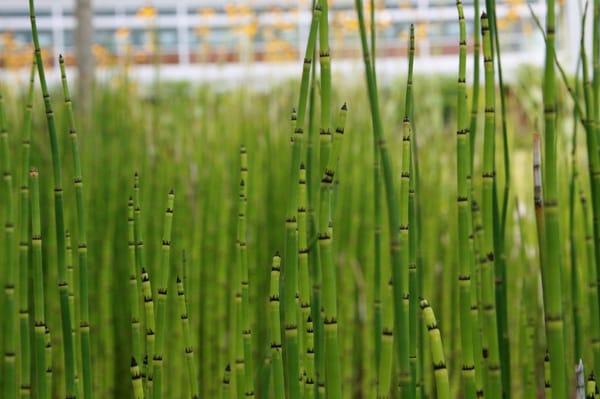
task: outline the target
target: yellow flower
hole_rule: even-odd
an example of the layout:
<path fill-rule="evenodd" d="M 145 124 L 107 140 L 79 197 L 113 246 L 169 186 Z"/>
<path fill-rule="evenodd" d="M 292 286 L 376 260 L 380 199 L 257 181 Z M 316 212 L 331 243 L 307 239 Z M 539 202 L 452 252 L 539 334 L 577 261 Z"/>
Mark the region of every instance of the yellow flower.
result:
<path fill-rule="evenodd" d="M 138 11 L 137 16 L 146 19 L 150 19 L 155 17 L 157 13 L 155 8 L 151 6 L 142 6 Z"/>

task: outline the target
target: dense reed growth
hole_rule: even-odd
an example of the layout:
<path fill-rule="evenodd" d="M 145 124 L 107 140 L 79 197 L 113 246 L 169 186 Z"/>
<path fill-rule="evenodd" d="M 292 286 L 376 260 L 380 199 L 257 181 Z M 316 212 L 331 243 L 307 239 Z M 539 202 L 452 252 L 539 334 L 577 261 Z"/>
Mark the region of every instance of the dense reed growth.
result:
<path fill-rule="evenodd" d="M 160 82 L 147 86 L 134 84 L 127 65 L 111 70 L 114 78 L 95 88 L 93 113 L 81 116 L 71 95 L 65 60 L 59 55 L 60 86 L 50 86 L 40 47 L 33 0 L 29 1 L 34 52 L 29 77 L 23 85 L 1 84 L 0 132 L 2 276 L 0 397 L 5 398 L 256 398 L 325 399 L 360 398 L 598 398 L 595 374 L 600 368 L 600 164 L 598 149 L 600 110 L 600 4 L 597 0 L 581 14 L 583 28 L 592 19 L 591 33 L 583 29 L 575 78 L 565 73 L 555 48 L 558 17 L 553 0 L 547 0 L 545 28 L 538 22 L 545 44 L 544 70 L 520 69 L 509 83 L 502 78 L 502 47 L 495 1 L 475 2 L 472 28 L 461 1 L 456 1 L 456 70 L 452 78 L 418 73 L 419 25 L 406 31 L 407 74 L 396 82 L 377 79 L 377 1 L 354 0 L 365 81 L 345 82 L 331 70 L 337 55 L 330 41 L 330 1 L 314 0 L 298 79 L 261 90 Z"/>

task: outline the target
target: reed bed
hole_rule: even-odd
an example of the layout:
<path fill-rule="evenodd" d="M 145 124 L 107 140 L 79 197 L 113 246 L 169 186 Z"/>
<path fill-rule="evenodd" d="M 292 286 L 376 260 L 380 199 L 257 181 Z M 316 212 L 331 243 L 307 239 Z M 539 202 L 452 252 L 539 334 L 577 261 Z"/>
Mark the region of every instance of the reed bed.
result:
<path fill-rule="evenodd" d="M 0 312 L 3 359 L 0 368 L 2 398 L 318 398 L 598 398 L 595 374 L 600 370 L 600 178 L 597 142 L 600 123 L 599 1 L 581 16 L 593 20 L 591 33 L 583 31 L 576 75 L 567 77 L 555 51 L 555 6 L 550 0 L 541 30 L 546 46 L 544 70 L 524 69 L 508 84 L 502 78 L 501 45 L 494 0 L 475 5 L 474 34 L 470 37 L 462 2 L 457 1 L 456 77 L 422 76 L 413 64 L 420 45 L 413 25 L 407 32 L 407 75 L 395 82 L 377 80 L 374 2 L 355 1 L 363 62 L 354 82 L 341 81 L 330 69 L 336 58 L 329 41 L 329 3 L 315 0 L 299 79 L 272 86 L 269 91 L 163 82 L 138 87 L 126 66 L 115 69 L 112 81 L 96 87 L 92 114 L 79 115 L 76 98 L 71 98 L 64 60 L 60 57 L 61 87 L 49 87 L 37 37 L 34 1 L 29 0 L 35 54 L 28 81 L 0 88 L 0 166 L 2 170 L 2 305 Z"/>

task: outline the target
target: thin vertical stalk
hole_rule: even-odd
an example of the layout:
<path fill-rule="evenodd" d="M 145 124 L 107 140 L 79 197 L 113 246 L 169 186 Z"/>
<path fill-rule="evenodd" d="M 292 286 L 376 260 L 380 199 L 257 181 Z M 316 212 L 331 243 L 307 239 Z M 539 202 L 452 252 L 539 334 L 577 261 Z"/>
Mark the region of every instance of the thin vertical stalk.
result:
<path fill-rule="evenodd" d="M 314 384 L 315 380 L 315 364 L 314 333 L 314 329 L 311 315 L 309 315 L 306 324 L 306 340 L 305 344 L 306 356 L 306 366 L 305 385 L 304 390 L 306 399 L 310 399 L 314 398 L 315 394 Z"/>
<path fill-rule="evenodd" d="M 474 16 L 473 21 L 474 25 L 473 36 L 473 76 L 472 91 L 471 114 L 469 131 L 471 163 L 471 170 L 473 170 L 474 162 L 476 138 L 478 131 L 479 101 L 480 75 L 480 41 L 480 7 L 479 0 L 474 0 Z"/>
<path fill-rule="evenodd" d="M 408 323 L 409 309 L 409 230 L 409 211 L 408 207 L 409 195 L 411 155 L 411 143 L 412 127 L 407 113 L 403 120 L 402 153 L 401 176 L 399 204 L 400 212 L 399 220 L 400 222 L 399 250 L 401 262 L 400 278 L 401 286 L 402 300 L 400 304 L 403 308 L 401 321 L 395 320 L 395 340 L 398 351 L 398 383 L 400 386 L 403 397 L 410 397 L 411 375 L 409 361 L 410 327 Z M 394 290 L 397 289 L 395 285 L 398 280 L 394 281 Z M 396 301 L 395 306 L 399 306 Z"/>
<path fill-rule="evenodd" d="M 299 192 L 298 211 L 297 215 L 298 221 L 298 263 L 299 273 L 298 287 L 299 303 L 301 312 L 302 328 L 302 341 L 305 346 L 308 339 L 308 320 L 311 312 L 310 291 L 309 256 L 308 235 L 307 203 L 308 201 L 307 190 L 307 183 L 306 170 L 303 163 L 301 164 L 299 178 Z M 302 376 L 306 376 L 306 370 L 309 366 L 308 364 L 314 357 L 313 353 L 311 357 L 305 348 L 304 353 Z"/>
<path fill-rule="evenodd" d="M 139 367 L 134 356 L 131 360 L 130 371 L 134 397 L 136 399 L 144 399 L 144 392 L 143 387 L 142 378 Z"/>
<path fill-rule="evenodd" d="M 392 302 L 393 290 L 393 286 L 391 278 L 390 277 L 384 286 L 383 298 L 381 342 L 381 356 L 377 365 L 378 369 L 377 390 L 377 399 L 384 399 L 389 398 L 391 386 L 392 368 L 394 356 L 394 312 Z"/>
<path fill-rule="evenodd" d="M 595 117 L 593 106 L 593 102 L 592 83 L 590 79 L 587 55 L 585 47 L 585 31 L 587 12 L 587 6 L 586 6 L 581 23 L 582 29 L 580 41 L 580 56 L 582 68 L 582 75 L 585 109 L 584 126 L 586 133 L 588 164 L 592 205 L 593 224 L 596 276 L 600 275 L 600 155 L 598 151 L 598 143 L 599 135 L 594 131 L 594 127 L 598 121 Z M 600 284 L 596 281 L 597 296 L 600 297 Z M 600 363 L 600 359 L 594 359 L 596 368 Z M 597 314 L 595 318 L 598 319 L 600 314 Z"/>
<path fill-rule="evenodd" d="M 243 145 L 240 150 L 240 176 L 238 212 L 237 249 L 237 254 L 238 266 L 240 274 L 241 293 L 242 325 L 238 326 L 242 335 L 245 366 L 245 397 L 254 397 L 254 372 L 252 354 L 252 335 L 250 315 L 249 288 L 249 278 L 248 267 L 246 234 L 247 228 L 248 165 L 246 148 Z"/>
<path fill-rule="evenodd" d="M 544 397 L 548 399 L 552 399 L 553 397 L 552 378 L 551 373 L 550 356 L 548 350 L 546 350 L 544 361 Z"/>
<path fill-rule="evenodd" d="M 148 365 L 152 359 L 154 354 L 155 333 L 154 306 L 150 284 L 145 255 L 143 236 L 143 229 L 141 216 L 140 187 L 139 175 L 136 171 L 134 175 L 133 195 L 134 203 L 134 230 L 135 246 L 136 272 L 140 274 L 141 290 L 141 295 L 144 306 L 144 317 L 145 321 L 144 328 L 144 355 L 142 359 L 142 363 L 141 374 L 144 383 L 145 395 L 149 397 L 149 387 L 153 383 L 147 379 L 151 374 Z M 146 294 L 148 288 L 150 293 L 148 297 Z"/>
<path fill-rule="evenodd" d="M 151 283 L 148 271 L 144 268 L 141 269 L 141 282 L 145 313 L 146 354 L 145 355 L 147 382 L 145 386 L 145 396 L 149 397 L 152 395 L 153 381 L 151 368 L 152 364 L 151 359 L 154 359 L 156 338 L 155 335 L 155 314 Z"/>
<path fill-rule="evenodd" d="M 443 346 L 440 331 L 438 327 L 436 318 L 432 308 L 427 300 L 423 299 L 420 303 L 424 318 L 425 327 L 427 328 L 428 332 L 431 350 L 432 362 L 436 385 L 437 399 L 450 399 L 450 390 L 448 372 L 446 365 Z"/>
<path fill-rule="evenodd" d="M 546 271 L 547 277 L 543 289 L 549 293 L 545 307 L 545 323 L 550 359 L 553 395 L 557 398 L 567 397 L 567 392 L 564 339 L 562 292 L 561 275 L 562 271 L 560 230 L 559 221 L 557 164 L 556 115 L 555 69 L 554 65 L 555 27 L 555 5 L 554 0 L 547 0 L 546 33 L 546 48 L 543 87 L 544 111 L 544 156 L 543 161 L 545 190 L 544 207 L 546 247 L 549 254 L 543 267 Z"/>
<path fill-rule="evenodd" d="M 53 389 L 52 387 L 53 383 L 53 371 L 52 348 L 52 340 L 50 330 L 47 324 L 45 330 L 44 338 L 45 344 L 45 369 L 46 391 L 46 398 L 51 398 Z"/>
<path fill-rule="evenodd" d="M 407 226 L 409 227 L 407 269 L 408 274 L 407 279 L 408 289 L 404 297 L 408 296 L 408 323 L 409 333 L 408 352 L 410 372 L 409 397 L 415 398 L 417 394 L 417 374 L 418 368 L 417 343 L 418 329 L 417 318 L 419 303 L 419 297 L 417 279 L 417 253 L 416 206 L 415 194 L 416 186 L 414 171 L 413 150 L 417 149 L 413 142 L 412 137 L 408 137 L 407 143 L 409 147 L 410 156 L 408 160 L 409 164 L 408 170 L 409 176 L 409 182 L 408 195 L 405 199 L 408 204 L 407 212 L 408 212 Z M 413 76 L 415 49 L 415 41 L 414 24 L 410 25 L 408 56 L 408 69 L 405 98 L 405 114 L 410 120 L 413 116 Z M 414 120 L 411 120 L 411 135 L 414 134 Z"/>
<path fill-rule="evenodd" d="M 77 397 L 83 398 L 83 389 L 80 378 L 81 371 L 80 368 L 81 364 L 79 355 L 81 348 L 80 334 L 78 334 L 79 319 L 77 311 L 79 307 L 78 300 L 78 294 L 76 294 L 74 257 L 73 255 L 70 232 L 66 230 L 65 237 L 66 262 L 67 274 L 67 280 L 69 295 L 69 305 L 73 312 L 73 317 L 71 320 L 71 335 L 73 336 L 74 348 L 73 356 L 74 360 L 74 376 L 76 387 Z"/>
<path fill-rule="evenodd" d="M 296 399 L 300 397 L 298 340 L 297 321 L 297 315 L 288 314 L 289 312 L 296 313 L 294 306 L 297 290 L 298 238 L 296 214 L 297 210 L 298 180 L 299 167 L 302 159 L 305 117 L 308 100 L 310 76 L 317 38 L 318 27 L 321 20 L 321 1 L 315 1 L 308 39 L 305 51 L 297 110 L 292 138 L 292 153 L 289 178 L 289 188 L 286 208 L 285 235 L 285 261 L 282 279 L 283 314 L 284 326 L 285 374 L 285 380 L 288 385 L 286 390 L 291 399 Z M 288 270 L 291 276 L 288 280 Z"/>
<path fill-rule="evenodd" d="M 46 366 L 45 339 L 45 310 L 44 281 L 42 261 L 42 243 L 40 213 L 39 178 L 37 170 L 32 168 L 29 175 L 29 183 L 31 191 L 30 201 L 31 211 L 31 237 L 33 281 L 34 321 L 35 343 L 35 384 L 33 388 L 34 397 L 37 399 L 49 399 L 47 395 L 47 383 L 45 373 Z"/>
<path fill-rule="evenodd" d="M 167 293 L 171 268 L 170 265 L 170 254 L 172 234 L 173 211 L 175 195 L 172 189 L 168 194 L 167 199 L 167 204 L 163 224 L 163 232 L 161 250 L 161 264 L 158 272 L 158 276 L 156 326 L 156 350 L 153 357 L 153 398 L 160 399 L 163 394 L 162 390 L 163 382 L 163 358 L 165 337 L 167 330 L 166 326 L 167 322 Z"/>
<path fill-rule="evenodd" d="M 460 35 L 459 42 L 459 64 L 457 98 L 457 192 L 458 226 L 458 249 L 459 271 L 458 280 L 460 311 L 460 324 L 462 363 L 462 376 L 465 389 L 464 394 L 465 398 L 475 398 L 476 393 L 475 380 L 475 369 L 473 349 L 471 302 L 471 250 L 469 238 L 471 231 L 471 221 L 469 217 L 470 209 L 470 189 L 469 185 L 471 156 L 469 152 L 470 144 L 467 115 L 466 68 L 467 47 L 465 18 L 462 1 L 458 0 L 456 4 L 458 13 Z"/>
<path fill-rule="evenodd" d="M 221 399 L 229 399 L 231 398 L 230 385 L 230 373 L 231 371 L 230 364 L 227 364 L 225 368 L 221 385 Z"/>
<path fill-rule="evenodd" d="M 593 228 L 590 219 L 589 207 L 583 191 L 580 191 L 580 199 L 582 210 L 583 225 L 585 230 L 586 265 L 582 269 L 584 273 L 588 277 L 584 280 L 588 284 L 586 288 L 588 296 L 588 318 L 590 325 L 590 333 L 594 360 L 593 367 L 596 368 L 600 362 L 600 323 L 598 316 L 600 309 L 597 286 L 597 274 L 594 256 L 593 235 Z M 578 269 L 578 265 L 574 265 L 574 270 Z M 573 278 L 576 278 L 577 274 Z"/>
<path fill-rule="evenodd" d="M 181 277 L 177 276 L 176 282 L 177 286 L 177 293 L 178 307 L 184 335 L 185 355 L 188 376 L 190 397 L 193 399 L 199 399 L 200 395 L 196 375 L 197 371 L 196 360 L 194 354 L 191 328 L 190 327 L 190 323 L 185 294 L 183 281 Z"/>
<path fill-rule="evenodd" d="M 483 238 L 481 256 L 482 300 L 484 324 L 484 330 L 488 347 L 488 356 L 487 361 L 489 384 L 487 396 L 492 399 L 498 399 L 502 397 L 502 386 L 500 365 L 499 344 L 496 313 L 494 270 L 494 203 L 495 157 L 495 99 L 494 66 L 491 37 L 489 33 L 488 16 L 483 12 L 481 19 L 485 77 L 485 119 L 483 165 L 482 174 L 482 200 Z"/>
<path fill-rule="evenodd" d="M 269 306 L 270 338 L 272 366 L 271 366 L 273 382 L 273 390 L 275 397 L 285 397 L 285 390 L 283 372 L 281 337 L 279 287 L 279 281 L 281 261 L 279 254 L 275 254 L 272 260 L 270 286 Z"/>
<path fill-rule="evenodd" d="M 20 189 L 19 246 L 19 293 L 20 349 L 19 353 L 20 363 L 20 398 L 28 398 L 31 394 L 31 358 L 30 335 L 30 311 L 29 288 L 30 247 L 29 242 L 30 221 L 29 176 L 32 122 L 34 87 L 36 65 L 34 60 L 31 67 L 23 129 L 21 161 Z"/>
<path fill-rule="evenodd" d="M 67 398 L 76 397 L 75 384 L 74 344 L 71 329 L 71 315 L 74 310 L 69 308 L 68 297 L 68 287 L 66 278 L 63 212 L 60 163 L 60 155 L 57 147 L 56 152 L 53 148 L 53 157 L 59 158 L 54 167 L 59 169 L 55 174 L 55 202 L 57 245 L 58 254 L 59 284 L 62 320 L 62 327 L 64 347 Z M 78 138 L 70 93 L 66 73 L 64 59 L 61 54 L 59 60 L 63 92 L 69 125 L 69 134 L 74 167 L 74 182 L 77 210 L 79 243 L 78 247 L 80 267 L 80 278 L 84 273 L 87 278 L 87 265 L 86 260 L 82 261 L 82 257 L 87 258 L 87 245 L 86 241 L 83 190 L 83 181 Z M 84 320 L 88 325 L 82 327 L 82 348 L 87 345 L 89 351 L 89 315 L 82 313 L 80 317 L 82 324 Z M 88 294 L 87 280 L 84 287 L 80 287 L 81 303 L 81 310 L 89 313 L 89 309 L 82 309 L 86 306 Z M 84 387 L 87 381 L 90 385 L 91 373 L 86 368 L 90 366 L 88 355 L 87 363 L 84 355 Z M 85 391 L 87 399 L 91 393 L 91 386 Z M 44 69 L 42 64 L 39 68 Z M 58 237 L 63 237 L 59 241 Z"/>
<path fill-rule="evenodd" d="M 319 251 L 323 282 L 322 292 L 323 302 L 323 316 L 324 328 L 325 378 L 326 390 L 328 399 L 342 399 L 342 389 L 340 355 L 337 320 L 338 319 L 337 302 L 336 273 L 333 259 L 332 240 L 332 229 L 329 215 L 331 214 L 331 192 L 339 156 L 341 140 L 343 136 L 347 111 L 347 107 L 345 103 L 341 109 L 339 119 L 335 131 L 335 136 L 331 153 L 321 181 L 319 223 Z"/>
<path fill-rule="evenodd" d="M 406 326 L 400 321 L 408 321 L 402 305 L 402 261 L 399 251 L 399 241 L 400 219 L 397 205 L 391 161 L 384 135 L 379 106 L 379 102 L 377 90 L 377 85 L 369 51 L 367 40 L 362 0 L 355 0 L 355 7 L 357 12 L 363 58 L 365 70 L 374 136 L 379 149 L 386 194 L 386 200 L 388 211 L 388 222 L 391 234 L 390 241 L 391 264 L 394 302 L 394 318 L 395 330 L 399 332 L 406 332 Z M 398 360 L 408 367 L 408 352 L 396 344 Z M 400 355 L 406 353 L 406 359 L 400 359 Z"/>
<path fill-rule="evenodd" d="M 577 265 L 577 243 L 575 223 L 576 207 L 576 191 L 578 183 L 577 151 L 578 125 L 579 121 L 578 112 L 578 106 L 573 109 L 573 133 L 571 145 L 571 167 L 569 185 L 569 224 L 568 228 L 571 277 L 571 290 L 572 308 L 574 331 L 574 359 L 581 359 L 583 350 L 582 345 L 582 326 L 581 311 L 578 296 L 580 291 L 579 287 L 580 275 Z M 579 98 L 579 86 L 577 82 L 579 71 L 579 65 L 580 59 L 578 59 L 576 70 L 576 77 L 575 81 L 577 96 Z M 592 246 L 592 260 L 594 255 Z M 591 240 L 594 240 L 592 235 Z"/>
<path fill-rule="evenodd" d="M 128 229 L 128 244 L 129 266 L 129 297 L 132 347 L 133 357 L 141 360 L 143 351 L 143 339 L 141 330 L 139 292 L 138 283 L 138 275 L 136 267 L 135 250 L 135 233 L 134 206 L 133 199 L 131 196 L 128 201 L 128 217 L 127 221 Z"/>
<path fill-rule="evenodd" d="M 14 249 L 15 245 L 13 199 L 13 179 L 10 158 L 9 138 L 4 105 L 4 98 L 0 90 L 0 157 L 2 161 L 1 170 L 4 188 L 4 264 L 5 271 L 4 276 L 4 328 L 3 341 L 4 354 L 3 358 L 4 370 L 3 396 L 12 398 L 16 396 L 17 381 L 16 376 L 16 350 L 18 333 L 17 326 L 15 288 L 17 266 L 14 262 Z"/>

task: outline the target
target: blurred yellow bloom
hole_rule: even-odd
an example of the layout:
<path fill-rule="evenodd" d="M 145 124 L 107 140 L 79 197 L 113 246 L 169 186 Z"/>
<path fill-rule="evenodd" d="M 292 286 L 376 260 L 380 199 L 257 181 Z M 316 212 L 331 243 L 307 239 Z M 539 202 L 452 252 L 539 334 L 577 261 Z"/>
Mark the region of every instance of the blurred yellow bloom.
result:
<path fill-rule="evenodd" d="M 423 38 L 427 36 L 428 32 L 428 27 L 426 22 L 422 23 L 418 23 L 415 28 L 415 37 L 418 38 Z"/>
<path fill-rule="evenodd" d="M 242 31 L 243 34 L 251 38 L 255 36 L 257 32 L 257 23 L 255 22 L 251 22 L 253 23 L 246 24 L 243 26 Z"/>
<path fill-rule="evenodd" d="M 137 15 L 142 18 L 149 19 L 153 18 L 156 16 L 157 12 L 155 8 L 151 6 L 142 6 L 138 11 Z"/>
<path fill-rule="evenodd" d="M 8 32 L 6 32 L 2 34 L 2 46 L 6 48 L 14 47 L 15 42 L 12 33 Z"/>
<path fill-rule="evenodd" d="M 517 8 L 513 6 L 514 7 L 510 7 L 507 12 L 506 19 L 509 21 L 517 21 L 520 19 L 519 14 Z"/>
<path fill-rule="evenodd" d="M 509 27 L 511 23 L 509 19 L 508 20 L 508 15 L 507 17 L 501 18 L 499 18 L 497 23 L 499 31 L 500 30 L 504 30 Z"/>

